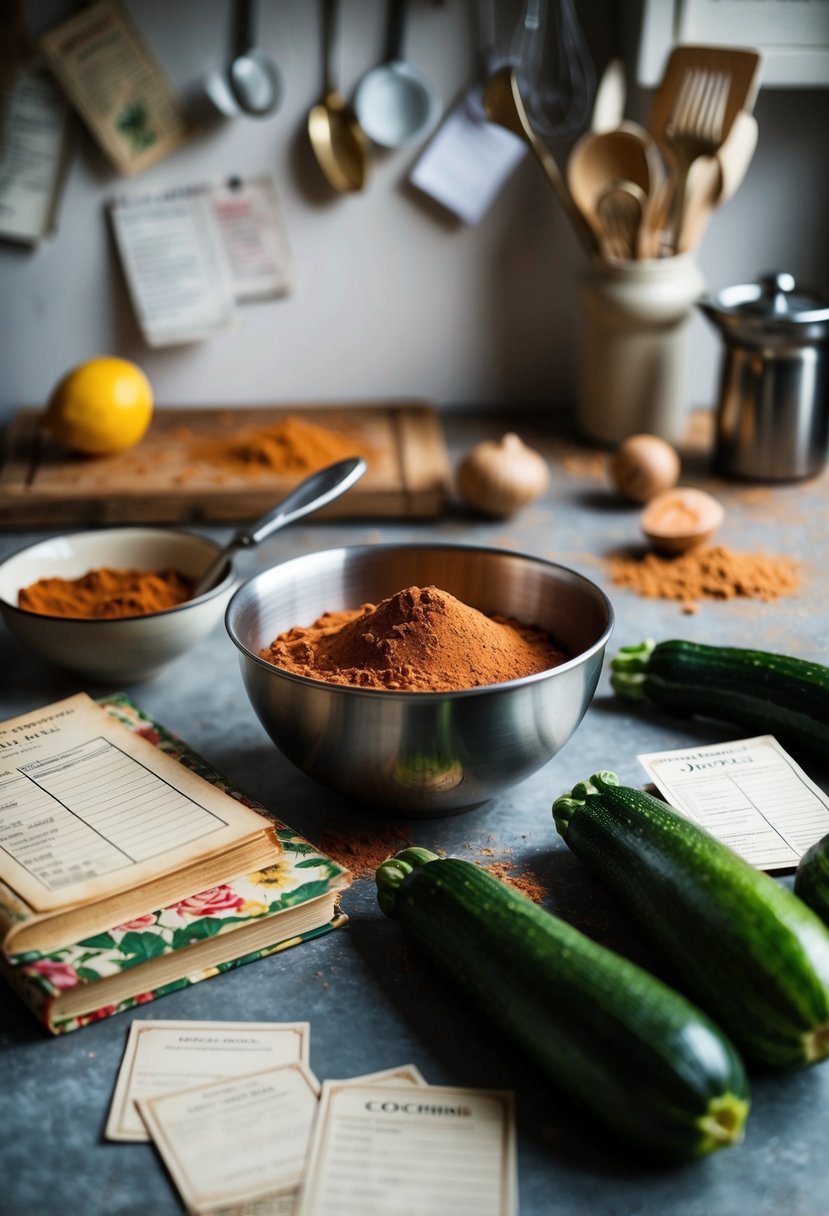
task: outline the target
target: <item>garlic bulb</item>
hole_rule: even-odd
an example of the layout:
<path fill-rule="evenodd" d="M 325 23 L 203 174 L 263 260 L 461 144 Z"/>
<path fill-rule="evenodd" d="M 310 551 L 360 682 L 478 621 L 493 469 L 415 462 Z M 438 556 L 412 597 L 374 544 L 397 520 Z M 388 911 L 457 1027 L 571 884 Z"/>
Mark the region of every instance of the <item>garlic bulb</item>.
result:
<path fill-rule="evenodd" d="M 645 503 L 661 492 L 669 489 L 676 484 L 680 473 L 680 459 L 675 449 L 664 440 L 655 435 L 642 433 L 630 436 L 616 449 L 610 460 L 608 470 L 610 480 L 621 495 L 632 502 Z"/>
<path fill-rule="evenodd" d="M 498 441 L 483 441 L 471 449 L 458 468 L 456 482 L 458 495 L 465 504 L 483 514 L 495 517 L 506 517 L 514 514 L 542 494 L 549 484 L 549 469 L 543 457 L 524 443 L 516 433 L 507 433 Z"/>

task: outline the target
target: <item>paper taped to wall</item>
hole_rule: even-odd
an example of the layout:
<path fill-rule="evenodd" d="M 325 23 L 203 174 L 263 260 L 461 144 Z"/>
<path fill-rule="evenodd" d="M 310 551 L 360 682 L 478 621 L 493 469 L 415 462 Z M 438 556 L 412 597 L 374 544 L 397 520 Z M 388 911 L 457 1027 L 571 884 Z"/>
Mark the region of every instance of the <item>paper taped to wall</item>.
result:
<path fill-rule="evenodd" d="M 121 195 L 110 203 L 110 213 L 133 307 L 145 340 L 152 348 L 200 341 L 235 323 L 237 302 L 275 298 L 289 291 L 292 283 L 290 257 L 275 186 L 268 174 L 250 179 L 176 187 Z"/>

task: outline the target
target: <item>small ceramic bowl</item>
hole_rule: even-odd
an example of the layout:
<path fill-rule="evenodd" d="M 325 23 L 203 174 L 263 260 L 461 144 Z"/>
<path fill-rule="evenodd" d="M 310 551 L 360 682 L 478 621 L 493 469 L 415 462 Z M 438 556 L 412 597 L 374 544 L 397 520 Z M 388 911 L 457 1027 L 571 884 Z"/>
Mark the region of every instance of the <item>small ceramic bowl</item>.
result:
<path fill-rule="evenodd" d="M 35 651 L 60 666 L 93 681 L 108 683 L 139 683 L 153 678 L 172 662 L 208 634 L 222 618 L 235 583 L 230 561 L 220 581 L 207 593 L 169 609 L 138 617 L 111 619 L 70 618 L 44 615 L 19 608 L 17 604 L 19 590 L 44 577 L 79 578 L 91 570 L 107 567 L 153 570 L 175 568 L 188 577 L 199 577 L 222 547 L 208 538 L 164 528 L 124 527 L 56 536 L 23 549 L 0 563 L 0 613 L 11 632 Z"/>

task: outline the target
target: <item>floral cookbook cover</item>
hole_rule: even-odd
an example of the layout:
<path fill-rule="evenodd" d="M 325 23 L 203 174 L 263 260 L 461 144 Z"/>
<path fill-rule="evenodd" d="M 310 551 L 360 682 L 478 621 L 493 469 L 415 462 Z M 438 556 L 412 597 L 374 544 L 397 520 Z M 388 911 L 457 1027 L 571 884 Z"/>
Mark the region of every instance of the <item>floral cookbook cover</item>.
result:
<path fill-rule="evenodd" d="M 319 928 L 289 938 L 215 966 L 205 967 L 174 981 L 72 1018 L 52 1018 L 50 1008 L 56 996 L 64 992 L 106 978 L 203 940 L 297 906 L 333 890 L 345 888 L 351 880 L 349 872 L 322 853 L 254 801 L 247 798 L 186 745 L 148 717 L 122 693 L 100 700 L 100 704 L 121 722 L 242 803 L 270 816 L 283 850 L 277 862 L 260 871 L 196 894 L 95 936 L 48 953 L 32 952 L 5 956 L 5 975 L 49 1031 L 56 1034 L 67 1032 L 259 958 L 263 958 L 338 927 L 347 918 L 340 913 Z"/>

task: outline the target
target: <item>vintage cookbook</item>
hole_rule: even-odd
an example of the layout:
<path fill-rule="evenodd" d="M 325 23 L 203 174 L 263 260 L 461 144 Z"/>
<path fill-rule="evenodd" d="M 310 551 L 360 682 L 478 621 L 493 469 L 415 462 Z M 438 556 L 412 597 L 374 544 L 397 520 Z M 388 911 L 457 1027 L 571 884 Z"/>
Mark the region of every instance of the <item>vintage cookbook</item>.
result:
<path fill-rule="evenodd" d="M 0 725 L 0 971 L 52 1033 L 62 1033 L 305 940 L 342 923 L 337 897 L 352 879 L 349 873 L 233 787 L 219 773 L 121 694 L 96 702 L 81 694 Z"/>

